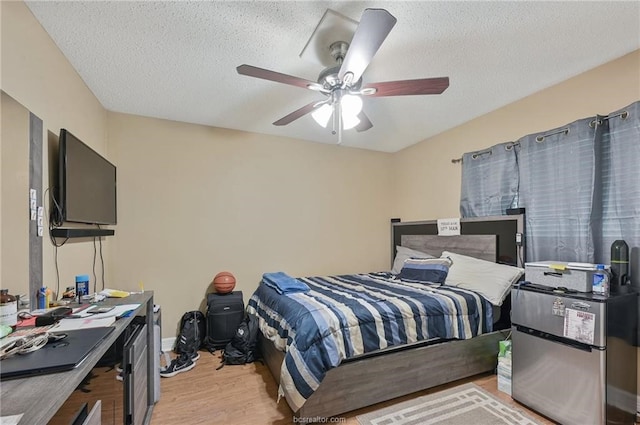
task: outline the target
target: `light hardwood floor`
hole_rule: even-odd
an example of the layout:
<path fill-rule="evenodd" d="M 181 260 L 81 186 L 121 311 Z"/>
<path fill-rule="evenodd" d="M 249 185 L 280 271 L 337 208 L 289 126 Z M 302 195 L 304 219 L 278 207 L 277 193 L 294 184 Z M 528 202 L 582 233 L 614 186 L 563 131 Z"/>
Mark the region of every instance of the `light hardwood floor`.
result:
<path fill-rule="evenodd" d="M 224 366 L 221 370 L 216 370 L 220 363 L 219 350 L 213 355 L 207 352 L 202 352 L 195 368 L 170 378 L 161 378 L 161 398 L 154 408 L 151 425 L 199 424 L 206 425 L 222 424 L 226 425 L 263 424 L 277 425 L 294 424 L 293 413 L 284 399 L 277 403 L 277 386 L 266 365 L 256 363 L 240 366 Z M 508 404 L 524 411 L 544 425 L 554 423 L 527 409 L 511 399 L 508 395 L 497 390 L 497 382 L 496 375 L 486 374 L 420 392 L 341 415 L 344 421 L 338 422 L 349 425 L 359 425 L 356 416 L 386 406 L 468 382 L 473 382 Z"/>

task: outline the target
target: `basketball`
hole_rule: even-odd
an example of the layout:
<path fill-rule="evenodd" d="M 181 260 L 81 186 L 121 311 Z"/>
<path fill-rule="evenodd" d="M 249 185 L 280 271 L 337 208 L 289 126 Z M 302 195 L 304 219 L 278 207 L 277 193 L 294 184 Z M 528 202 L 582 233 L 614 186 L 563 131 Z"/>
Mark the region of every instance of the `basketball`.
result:
<path fill-rule="evenodd" d="M 227 271 L 223 271 L 215 275 L 212 283 L 216 292 L 223 294 L 232 292 L 235 287 L 236 280 L 233 274 Z"/>

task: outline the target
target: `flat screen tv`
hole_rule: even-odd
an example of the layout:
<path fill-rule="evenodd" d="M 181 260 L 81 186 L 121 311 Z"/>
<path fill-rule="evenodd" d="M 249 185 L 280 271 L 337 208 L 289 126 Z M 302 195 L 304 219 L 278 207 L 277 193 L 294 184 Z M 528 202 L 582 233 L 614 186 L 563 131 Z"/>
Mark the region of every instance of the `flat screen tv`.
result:
<path fill-rule="evenodd" d="M 59 176 L 58 199 L 63 222 L 68 222 L 113 225 L 117 223 L 116 192 L 116 167 L 66 129 L 61 129 L 59 140 Z"/>

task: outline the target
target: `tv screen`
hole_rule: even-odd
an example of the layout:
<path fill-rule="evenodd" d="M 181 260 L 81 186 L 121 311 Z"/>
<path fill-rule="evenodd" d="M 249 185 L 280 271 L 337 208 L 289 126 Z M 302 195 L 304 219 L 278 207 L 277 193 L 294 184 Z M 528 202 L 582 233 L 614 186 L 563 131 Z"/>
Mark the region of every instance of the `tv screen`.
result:
<path fill-rule="evenodd" d="M 59 140 L 59 189 L 58 194 L 62 215 L 62 221 L 67 222 L 98 224 L 116 224 L 117 220 L 116 207 L 116 167 L 76 137 L 66 129 L 61 129 Z"/>

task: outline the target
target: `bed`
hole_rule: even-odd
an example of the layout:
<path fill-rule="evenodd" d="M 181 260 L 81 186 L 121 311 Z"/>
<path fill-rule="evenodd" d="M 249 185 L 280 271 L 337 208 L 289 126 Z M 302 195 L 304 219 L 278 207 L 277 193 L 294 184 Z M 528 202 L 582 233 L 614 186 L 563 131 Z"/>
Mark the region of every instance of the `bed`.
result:
<path fill-rule="evenodd" d="M 282 395 L 298 417 L 329 417 L 466 377 L 493 370 L 497 363 L 498 342 L 506 337 L 509 327 L 509 296 L 500 295 L 506 302 L 490 302 L 492 295 L 452 283 L 408 281 L 387 271 L 353 275 L 307 277 L 298 279 L 309 291 L 281 295 L 262 283 L 249 300 L 247 312 L 258 317 L 261 330 L 260 342 L 263 357 L 279 386 L 279 400 Z M 461 236 L 437 236 L 437 221 L 405 222 L 391 220 L 391 263 L 397 262 L 401 248 L 454 259 L 449 275 L 469 257 L 481 259 L 482 264 L 505 263 L 495 267 L 515 269 L 522 266 L 524 255 L 521 244 L 516 242 L 516 234 L 523 235 L 523 215 L 461 219 Z M 329 328 L 317 327 L 317 322 L 329 322 Z"/>

